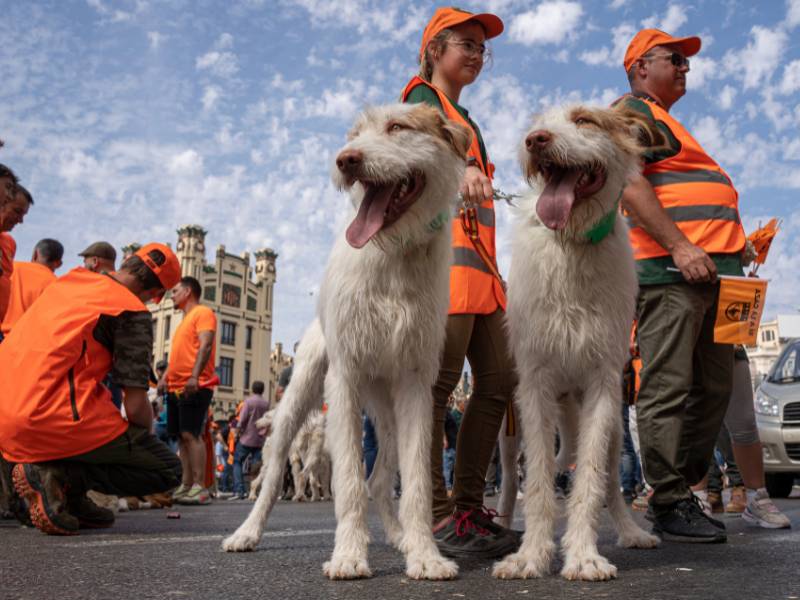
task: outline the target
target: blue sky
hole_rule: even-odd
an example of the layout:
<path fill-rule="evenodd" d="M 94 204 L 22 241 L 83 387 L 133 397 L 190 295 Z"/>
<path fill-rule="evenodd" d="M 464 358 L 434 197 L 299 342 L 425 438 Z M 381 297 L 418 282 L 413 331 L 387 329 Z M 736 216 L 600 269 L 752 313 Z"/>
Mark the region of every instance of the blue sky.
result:
<path fill-rule="evenodd" d="M 19 259 L 27 260 L 37 239 L 55 236 L 66 245 L 68 268 L 77 264 L 77 253 L 93 240 L 106 239 L 118 247 L 132 241 L 175 241 L 175 228 L 197 222 L 208 230 L 209 259 L 220 242 L 233 254 L 268 246 L 279 252 L 273 340 L 292 345 L 313 315 L 317 289 L 332 240 L 346 220 L 346 201 L 329 183 L 330 164 L 355 115 L 363 106 L 394 101 L 415 71 L 421 30 L 437 4 L 343 0 L 85 0 L 6 2 L 0 27 L 0 137 L 6 141 L 0 160 L 16 170 L 37 201 L 24 224 L 15 230 Z M 689 73 L 689 93 L 672 109 L 735 180 L 746 230 L 775 215 L 785 220 L 762 274 L 771 279 L 766 315 L 796 311 L 800 305 L 800 277 L 797 260 L 800 242 L 800 0 L 639 2 L 633 0 L 581 1 L 490 0 L 481 4 L 462 0 L 463 8 L 496 12 L 506 23 L 506 33 L 492 42 L 494 61 L 461 97 L 481 127 L 497 171 L 496 186 L 511 193 L 524 189 L 514 154 L 532 114 L 554 104 L 581 101 L 605 105 L 627 90 L 621 55 L 635 30 L 654 25 L 678 35 L 701 34 L 704 44 Z M 498 236 L 501 271 L 508 272 L 510 216 L 502 205 L 498 209 Z"/>

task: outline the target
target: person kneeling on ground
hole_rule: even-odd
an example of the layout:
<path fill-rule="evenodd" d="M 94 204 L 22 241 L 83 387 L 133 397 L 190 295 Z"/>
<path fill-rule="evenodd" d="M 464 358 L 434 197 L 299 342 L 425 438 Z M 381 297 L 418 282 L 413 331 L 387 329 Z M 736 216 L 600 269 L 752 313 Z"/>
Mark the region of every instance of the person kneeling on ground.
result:
<path fill-rule="evenodd" d="M 174 253 L 164 244 L 147 244 L 124 262 L 118 273 L 99 274 L 78 267 L 49 286 L 17 323 L 0 348 L 0 381 L 6 382 L 0 407 L 0 452 L 13 466 L 12 475 L 15 489 L 27 502 L 31 519 L 37 528 L 48 534 L 75 535 L 80 527 L 109 527 L 115 519 L 112 512 L 98 507 L 85 498 L 89 489 L 116 496 L 141 496 L 168 491 L 181 483 L 181 465 L 177 457 L 151 433 L 152 411 L 147 395 L 152 343 L 151 316 L 144 302 L 159 302 L 167 289 L 174 287 L 180 280 L 180 265 Z M 112 402 L 110 391 L 101 383 L 110 371 L 113 381 L 123 388 L 126 421 Z"/>

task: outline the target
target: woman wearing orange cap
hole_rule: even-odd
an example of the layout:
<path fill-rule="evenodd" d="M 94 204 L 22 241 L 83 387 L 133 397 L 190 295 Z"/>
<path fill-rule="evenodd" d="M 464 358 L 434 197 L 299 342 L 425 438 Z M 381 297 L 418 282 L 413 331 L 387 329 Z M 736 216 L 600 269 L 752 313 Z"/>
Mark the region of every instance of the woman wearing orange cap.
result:
<path fill-rule="evenodd" d="M 409 103 L 425 102 L 437 107 L 450 119 L 472 130 L 474 134 L 461 187 L 465 211 L 452 225 L 454 262 L 450 272 L 450 303 L 446 340 L 439 377 L 434 387 L 434 425 L 432 457 L 434 535 L 443 554 L 455 557 L 495 558 L 514 551 L 518 545 L 518 535 L 492 522 L 492 515 L 482 506 L 485 474 L 515 381 L 503 323 L 506 299 L 496 264 L 492 178 L 493 166 L 489 161 L 480 131 L 465 108 L 458 104 L 462 89 L 477 80 L 488 54 L 485 41 L 503 32 L 503 22 L 493 14 L 474 14 L 455 8 L 438 8 L 424 30 L 420 52 L 420 73 L 411 80 L 403 91 L 402 100 Z M 462 421 L 457 444 L 452 498 L 448 499 L 442 473 L 442 453 L 445 416 L 449 397 L 460 379 L 465 357 L 469 360 L 474 379 L 474 388 Z"/>

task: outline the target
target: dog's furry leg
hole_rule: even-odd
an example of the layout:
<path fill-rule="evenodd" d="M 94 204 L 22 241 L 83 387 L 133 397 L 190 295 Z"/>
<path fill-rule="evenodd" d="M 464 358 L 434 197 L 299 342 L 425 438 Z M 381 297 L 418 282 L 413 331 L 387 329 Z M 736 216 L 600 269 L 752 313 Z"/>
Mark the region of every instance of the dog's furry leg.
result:
<path fill-rule="evenodd" d="M 406 558 L 406 574 L 413 579 L 427 579 L 438 580 L 455 578 L 459 569 L 454 562 L 442 557 L 434 541 L 432 531 L 432 488 L 430 464 L 430 448 L 433 428 L 432 411 L 432 382 L 422 378 L 417 371 L 409 371 L 402 374 L 395 383 L 392 390 L 397 435 L 398 453 L 403 492 L 400 500 L 399 517 L 403 530 L 401 548 Z"/>
<path fill-rule="evenodd" d="M 327 366 L 325 342 L 319 321 L 315 320 L 305 333 L 299 346 L 291 382 L 277 409 L 273 423 L 273 434 L 266 440 L 263 454 L 265 458 L 262 470 L 266 469 L 262 489 L 254 506 L 244 523 L 230 536 L 223 541 L 222 547 L 226 552 L 254 550 L 260 540 L 269 515 L 281 491 L 285 461 L 292 441 L 311 410 L 319 406 L 323 391 L 324 376 Z"/>
<path fill-rule="evenodd" d="M 568 393 L 559 398 L 558 404 L 560 408 L 558 422 L 558 428 L 560 444 L 559 451 L 556 456 L 556 467 L 558 472 L 563 472 L 568 470 L 577 460 L 577 434 L 579 430 L 580 408 L 578 403 Z"/>
<path fill-rule="evenodd" d="M 301 502 L 306 500 L 306 490 L 307 480 L 299 452 L 292 452 L 290 456 L 291 472 L 293 478 L 295 493 L 291 501 Z"/>
<path fill-rule="evenodd" d="M 395 419 L 388 394 L 384 393 L 382 397 L 371 395 L 368 413 L 373 421 L 375 427 L 379 445 L 376 461 L 368 483 L 372 499 L 375 503 L 383 524 L 387 542 L 400 550 L 402 538 L 402 529 L 395 511 L 392 495 L 395 474 L 398 468 L 396 426 Z"/>
<path fill-rule="evenodd" d="M 512 522 L 519 484 L 519 479 L 517 475 L 517 463 L 519 456 L 519 446 L 520 432 L 516 431 L 514 436 L 506 435 L 507 416 L 505 416 L 500 430 L 499 445 L 503 477 L 501 485 L 501 493 L 497 508 L 498 516 L 495 522 L 504 527 L 509 528 Z"/>
<path fill-rule="evenodd" d="M 603 500 L 606 496 L 608 458 L 611 439 L 618 431 L 616 424 L 621 418 L 621 390 L 619 382 L 619 374 L 606 368 L 605 372 L 599 372 L 597 377 L 585 391 L 581 409 L 578 443 L 577 465 L 571 491 L 567 502 L 568 518 L 567 530 L 561 542 L 565 561 L 561 574 L 564 578 L 572 580 L 605 580 L 615 577 L 618 569 L 599 553 L 597 547 L 597 523 Z"/>
<path fill-rule="evenodd" d="M 621 418 L 615 421 L 615 426 L 609 446 L 608 461 L 608 479 L 606 491 L 606 501 L 611 518 L 618 535 L 618 546 L 630 548 L 654 548 L 660 543 L 659 538 L 645 531 L 637 525 L 624 501 L 620 491 L 619 478 L 619 465 L 622 442 L 622 422 Z"/>
<path fill-rule="evenodd" d="M 364 466 L 362 459 L 362 430 L 361 404 L 358 395 L 360 382 L 351 380 L 345 369 L 332 362 L 325 383 L 325 392 L 328 405 L 326 443 L 333 459 L 333 482 L 337 523 L 334 549 L 330 560 L 323 564 L 323 572 L 331 579 L 353 579 L 372 576 L 367 561 L 367 549 L 369 538 L 367 523 L 367 496 Z"/>
<path fill-rule="evenodd" d="M 522 441 L 526 459 L 526 481 L 523 502 L 525 521 L 525 531 L 520 549 L 493 565 L 493 576 L 504 579 L 541 577 L 549 572 L 555 545 L 553 537 L 557 506 L 554 488 L 555 466 L 554 442 L 555 438 L 557 408 L 556 397 L 553 393 L 554 385 L 543 376 L 543 370 L 522 369 L 520 373 L 520 381 L 515 394 L 515 407 L 520 414 Z"/>

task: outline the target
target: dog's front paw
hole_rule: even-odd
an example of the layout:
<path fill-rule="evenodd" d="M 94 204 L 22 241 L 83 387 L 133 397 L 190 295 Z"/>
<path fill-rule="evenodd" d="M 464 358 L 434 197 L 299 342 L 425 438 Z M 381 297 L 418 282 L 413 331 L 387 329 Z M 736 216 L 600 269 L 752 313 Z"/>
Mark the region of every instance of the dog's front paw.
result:
<path fill-rule="evenodd" d="M 565 560 L 565 564 L 561 572 L 562 577 L 571 580 L 600 581 L 612 579 L 616 577 L 617 573 L 617 568 L 601 555 L 596 554 L 586 554 L 577 556 L 571 555 L 566 556 Z"/>
<path fill-rule="evenodd" d="M 618 539 L 618 545 L 627 548 L 639 548 L 644 549 L 655 548 L 660 543 L 660 539 L 656 536 L 649 533 L 637 527 L 636 529 L 633 529 L 620 535 Z"/>
<path fill-rule="evenodd" d="M 227 552 L 240 552 L 253 551 L 258 545 L 260 536 L 249 533 L 245 533 L 238 531 L 222 541 L 222 549 Z"/>
<path fill-rule="evenodd" d="M 445 580 L 454 579 L 458 573 L 458 567 L 455 562 L 434 554 L 427 555 L 409 556 L 407 559 L 407 566 L 406 573 L 410 579 Z"/>
<path fill-rule="evenodd" d="M 365 578 L 371 577 L 371 571 L 365 558 L 351 557 L 341 557 L 333 556 L 330 561 L 323 563 L 323 572 L 330 580 L 343 580 Z"/>
<path fill-rule="evenodd" d="M 538 578 L 546 575 L 549 571 L 551 558 L 549 552 L 542 552 L 534 554 L 520 551 L 509 555 L 494 565 L 492 573 L 495 578 L 504 579 L 521 579 Z"/>

